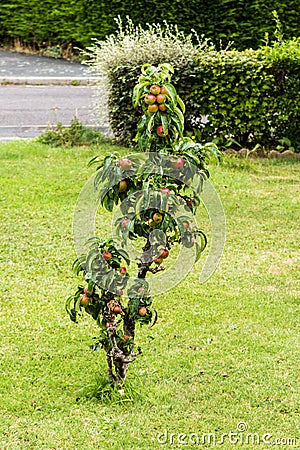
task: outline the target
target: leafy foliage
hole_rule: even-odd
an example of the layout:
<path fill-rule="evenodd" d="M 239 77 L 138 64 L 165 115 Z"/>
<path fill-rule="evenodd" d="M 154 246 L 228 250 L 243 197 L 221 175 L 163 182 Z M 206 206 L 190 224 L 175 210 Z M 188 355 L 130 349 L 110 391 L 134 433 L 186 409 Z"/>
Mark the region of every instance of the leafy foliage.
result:
<path fill-rule="evenodd" d="M 68 298 L 66 308 L 72 321 L 76 322 L 83 309 L 96 320 L 100 328 L 100 335 L 96 347 L 100 346 L 106 350 L 109 376 L 112 382 L 121 382 L 125 380 L 129 363 L 135 360 L 139 350 L 135 351 L 135 323 L 155 325 L 157 314 L 152 305 L 151 291 L 145 277 L 149 273 L 154 275 L 165 268 L 162 264 L 168 257 L 173 245 L 180 244 L 186 248 L 195 247 L 196 261 L 206 246 L 206 237 L 202 230 L 198 229 L 192 218 L 201 202 L 197 193 L 201 192 L 203 181 L 209 174 L 206 165 L 206 158 L 209 151 L 218 154 L 215 144 L 200 145 L 184 135 L 184 105 L 171 81 L 171 76 L 174 71 L 173 67 L 166 63 L 156 67 L 149 64 L 142 65 L 142 73 L 133 91 L 132 104 L 141 109 L 143 113 L 137 128 L 136 140 L 142 154 L 134 154 L 120 159 L 120 155 L 110 154 L 103 158 L 95 157 L 90 161 L 90 165 L 97 165 L 97 170 L 94 180 L 94 185 L 99 197 L 99 201 L 110 213 L 120 203 L 121 216 L 115 221 L 117 236 L 106 240 L 94 238 L 88 242 L 88 251 L 74 262 L 73 267 L 76 274 L 83 272 L 86 287 L 79 286 L 74 295 Z M 128 241 L 138 239 L 143 242 L 137 265 L 137 276 L 128 277 L 129 256 L 124 249 Z M 179 209 L 184 206 L 184 215 Z M 155 106 L 154 110 L 149 110 L 149 106 Z M 127 266 L 121 266 L 124 260 Z M 159 109 L 162 104 L 166 108 Z"/>
<path fill-rule="evenodd" d="M 135 84 L 139 69 L 135 59 L 145 65 L 148 60 L 153 65 L 161 63 L 160 58 L 166 54 L 166 62 L 172 64 L 175 69 L 173 84 L 186 106 L 185 117 L 187 131 L 201 142 L 214 141 L 222 148 L 232 144 L 235 148 L 246 147 L 253 148 L 258 144 L 267 148 L 277 147 L 283 139 L 288 139 L 292 147 L 299 151 L 300 87 L 300 38 L 284 42 L 278 26 L 276 33 L 278 40 L 271 45 L 267 44 L 256 50 L 239 51 L 226 49 L 218 51 L 206 42 L 190 47 L 186 41 L 182 43 L 182 53 L 174 52 L 174 59 L 168 50 L 169 36 L 159 36 L 141 31 L 133 35 L 120 35 L 101 43 L 96 44 L 89 49 L 91 57 L 89 64 L 94 69 L 107 74 L 109 98 L 108 103 L 110 124 L 117 140 L 124 145 L 133 146 L 140 114 L 145 109 L 143 104 L 135 112 L 132 107 L 131 98 Z M 161 54 L 153 52 L 156 37 Z M 140 96 L 148 86 L 141 81 Z M 147 127 L 149 123 L 147 117 L 145 123 L 138 125 Z M 165 47 L 161 45 L 165 38 Z M 168 105 L 172 105 L 170 96 Z M 187 46 L 189 51 L 183 52 Z M 180 120 L 180 113 L 176 120 Z"/>
<path fill-rule="evenodd" d="M 41 134 L 37 139 L 38 142 L 56 147 L 63 146 L 76 146 L 96 144 L 104 140 L 104 139 L 101 133 L 96 131 L 95 130 L 84 125 L 79 121 L 77 117 L 74 117 L 71 122 L 69 127 L 64 126 L 60 121 L 56 124 L 48 124 L 46 131 Z"/>
<path fill-rule="evenodd" d="M 273 25 L 272 10 L 277 9 L 283 23 L 285 38 L 291 38 L 298 35 L 300 18 L 299 5 L 298 0 L 288 0 L 284 2 L 277 0 L 266 2 L 262 0 L 250 0 L 246 2 L 231 2 L 224 0 L 205 2 L 198 0 L 190 0 L 188 7 L 180 2 L 175 2 L 163 0 L 158 3 L 153 0 L 136 1 L 133 8 L 131 1 L 118 2 L 114 1 L 73 1 L 59 0 L 41 2 L 37 0 L 6 0 L 0 4 L 0 27 L 2 40 L 13 39 L 17 37 L 26 42 L 40 46 L 45 40 L 49 44 L 59 44 L 63 47 L 71 43 L 84 47 L 88 46 L 93 38 L 104 39 L 107 35 L 116 31 L 115 17 L 119 16 L 123 18 L 130 16 L 133 22 L 145 27 L 150 23 L 152 27 L 163 19 L 169 23 L 178 25 L 179 30 L 189 34 L 193 28 L 199 35 L 203 34 L 217 43 L 221 39 L 226 42 L 233 40 L 238 49 L 252 48 L 258 48 L 266 33 L 272 34 Z"/>

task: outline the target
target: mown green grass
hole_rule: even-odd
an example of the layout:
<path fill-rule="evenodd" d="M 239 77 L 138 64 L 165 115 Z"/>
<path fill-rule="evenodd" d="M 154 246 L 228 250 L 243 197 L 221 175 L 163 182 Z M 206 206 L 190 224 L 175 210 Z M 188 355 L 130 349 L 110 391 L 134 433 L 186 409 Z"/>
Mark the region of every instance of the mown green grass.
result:
<path fill-rule="evenodd" d="M 211 168 L 213 182 L 223 203 L 227 222 L 227 242 L 220 267 L 207 283 L 199 284 L 200 262 L 181 284 L 154 301 L 160 317 L 155 328 L 138 330 L 137 341 L 142 345 L 143 353 L 130 367 L 127 384 L 123 392 L 110 393 L 105 383 L 106 367 L 104 353 L 92 352 L 89 347 L 98 332 L 92 319 L 86 317 L 77 325 L 71 323 L 64 309 L 65 300 L 73 291 L 78 281 L 71 271 L 71 264 L 75 256 L 72 233 L 73 212 L 79 192 L 94 170 L 86 168 L 87 161 L 97 153 L 116 149 L 108 146 L 99 148 L 55 149 L 28 141 L 0 144 L 1 174 L 0 204 L 1 218 L 1 241 L 0 266 L 2 278 L 0 297 L 0 371 L 0 449 L 72 449 L 143 450 L 197 448 L 197 445 L 181 445 L 178 441 L 178 433 L 198 433 L 200 440 L 203 433 L 215 433 L 217 441 L 223 433 L 235 432 L 240 421 L 247 423 L 248 431 L 239 434 L 237 445 L 225 439 L 224 449 L 240 446 L 247 433 L 272 434 L 272 438 L 293 438 L 288 447 L 300 448 L 299 419 L 299 163 L 284 161 L 241 161 L 227 158 L 221 166 Z M 167 430 L 175 435 L 172 442 L 165 445 L 157 443 L 157 434 Z M 211 448 L 213 444 L 199 442 L 199 448 Z M 258 448 L 253 442 L 244 448 Z"/>

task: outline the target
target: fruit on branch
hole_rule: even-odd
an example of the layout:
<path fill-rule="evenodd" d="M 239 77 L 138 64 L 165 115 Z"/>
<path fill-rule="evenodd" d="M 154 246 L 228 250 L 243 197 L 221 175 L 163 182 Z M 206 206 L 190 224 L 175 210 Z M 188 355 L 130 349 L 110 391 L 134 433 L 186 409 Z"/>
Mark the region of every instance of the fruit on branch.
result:
<path fill-rule="evenodd" d="M 176 169 L 181 169 L 184 165 L 185 161 L 181 158 L 179 157 L 176 161 L 172 163 L 172 167 Z"/>
<path fill-rule="evenodd" d="M 162 259 L 166 259 L 169 255 L 169 251 L 166 249 L 160 249 L 159 251 L 159 255 Z"/>
<path fill-rule="evenodd" d="M 157 103 L 162 104 L 165 102 L 166 98 L 167 97 L 163 94 L 158 94 L 156 97 L 156 99 Z"/>
<path fill-rule="evenodd" d="M 150 88 L 151 95 L 152 94 L 156 96 L 159 94 L 160 94 L 161 90 L 161 88 L 157 85 L 152 85 Z"/>
<path fill-rule="evenodd" d="M 120 273 L 123 274 L 125 274 L 127 271 L 126 267 L 121 267 L 120 269 Z"/>
<path fill-rule="evenodd" d="M 168 135 L 168 130 L 167 128 L 164 132 L 164 127 L 161 125 L 157 127 L 156 132 L 159 135 L 157 136 L 164 137 Z"/>
<path fill-rule="evenodd" d="M 164 187 L 162 188 L 161 188 L 160 192 L 165 194 L 168 195 L 170 194 L 170 190 L 168 188 Z"/>
<path fill-rule="evenodd" d="M 121 314 L 122 312 L 122 307 L 119 305 L 115 305 L 117 306 L 114 306 L 113 310 L 114 314 Z"/>
<path fill-rule="evenodd" d="M 132 161 L 131 160 L 127 158 L 122 158 L 124 159 L 120 160 L 119 164 L 121 168 L 125 170 L 131 168 L 132 164 Z"/>
<path fill-rule="evenodd" d="M 91 292 L 87 289 L 89 288 L 85 288 L 84 290 L 84 294 L 88 297 L 92 296 L 91 295 Z"/>
<path fill-rule="evenodd" d="M 153 227 L 155 227 L 157 223 L 151 218 L 148 218 L 147 222 L 148 226 Z"/>
<path fill-rule="evenodd" d="M 123 337 L 124 341 L 128 342 L 127 341 L 131 338 L 130 337 L 129 335 L 124 335 Z"/>
<path fill-rule="evenodd" d="M 129 218 L 125 218 L 122 222 L 122 227 L 126 228 L 128 223 L 130 222 L 130 219 Z"/>
<path fill-rule="evenodd" d="M 167 109 L 167 108 L 165 104 L 159 104 L 158 107 L 160 111 L 166 111 Z"/>
<path fill-rule="evenodd" d="M 159 223 L 163 220 L 163 215 L 157 212 L 153 214 L 152 218 L 154 222 Z"/>
<path fill-rule="evenodd" d="M 152 94 L 148 94 L 146 95 L 144 100 L 146 104 L 150 105 L 155 103 L 156 99 L 156 96 Z"/>
<path fill-rule="evenodd" d="M 127 184 L 126 180 L 121 180 L 119 184 L 119 192 L 125 192 L 127 188 Z"/>
<path fill-rule="evenodd" d="M 106 330 L 107 329 L 114 326 L 114 323 L 112 322 L 107 322 L 106 326 Z"/>
<path fill-rule="evenodd" d="M 158 105 L 156 104 L 152 104 L 148 106 L 148 112 L 150 113 L 154 113 L 158 111 Z"/>
<path fill-rule="evenodd" d="M 192 197 L 187 200 L 187 204 L 190 208 L 194 206 L 192 205 L 198 206 L 199 204 L 198 200 Z"/>
<path fill-rule="evenodd" d="M 80 305 L 84 307 L 88 306 L 89 304 L 89 297 L 85 294 L 84 293 L 81 297 L 80 301 Z"/>
<path fill-rule="evenodd" d="M 167 88 L 165 88 L 167 87 L 163 85 L 160 90 L 160 93 L 163 94 L 167 94 L 168 92 Z"/>
<path fill-rule="evenodd" d="M 102 254 L 102 255 L 105 260 L 108 261 L 112 258 L 112 254 L 109 252 L 107 251 Z"/>
<path fill-rule="evenodd" d="M 138 312 L 140 316 L 144 316 L 147 315 L 148 311 L 146 307 L 140 307 L 138 311 Z"/>
<path fill-rule="evenodd" d="M 163 262 L 163 258 L 160 256 L 156 256 L 155 258 L 154 256 L 153 262 L 157 264 L 161 264 Z"/>

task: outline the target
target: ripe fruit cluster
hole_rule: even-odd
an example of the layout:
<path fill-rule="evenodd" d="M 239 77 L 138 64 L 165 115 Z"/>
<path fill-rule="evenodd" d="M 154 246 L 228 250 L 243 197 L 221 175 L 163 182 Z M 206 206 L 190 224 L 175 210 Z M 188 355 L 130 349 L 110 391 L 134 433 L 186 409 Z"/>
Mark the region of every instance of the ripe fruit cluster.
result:
<path fill-rule="evenodd" d="M 158 111 L 158 110 L 162 111 L 166 111 L 167 109 L 165 102 L 167 98 L 166 93 L 167 95 L 167 90 L 165 86 L 152 85 L 150 88 L 150 93 L 146 94 L 144 100 L 144 101 L 148 107 L 147 109 L 149 113 L 154 113 Z"/>
<path fill-rule="evenodd" d="M 167 104 L 166 104 L 168 89 L 164 86 L 160 86 L 156 84 L 150 86 L 150 93 L 147 93 L 144 98 L 144 101 L 147 106 L 147 110 L 149 114 L 153 114 L 159 111 L 163 112 L 167 111 Z M 156 132 L 158 136 L 163 137 L 168 136 L 168 129 L 164 130 L 164 127 L 161 125 L 156 128 Z"/>
<path fill-rule="evenodd" d="M 157 264 L 161 264 L 165 258 L 166 259 L 167 259 L 169 255 L 169 251 L 165 248 L 161 248 L 160 250 L 159 248 L 159 253 L 158 255 L 154 257 L 153 261 Z"/>

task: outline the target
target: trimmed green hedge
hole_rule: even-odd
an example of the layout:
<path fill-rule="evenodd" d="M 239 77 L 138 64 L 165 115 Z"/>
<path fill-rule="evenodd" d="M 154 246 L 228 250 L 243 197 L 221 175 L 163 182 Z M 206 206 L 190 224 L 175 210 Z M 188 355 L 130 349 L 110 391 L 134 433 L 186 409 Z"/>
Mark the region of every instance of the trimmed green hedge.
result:
<path fill-rule="evenodd" d="M 247 0 L 192 0 L 188 2 L 180 0 L 176 1 L 170 0 L 141 0 L 133 2 L 128 0 L 121 1 L 115 0 L 46 0 L 42 2 L 38 0 L 3 0 L 0 6 L 0 37 L 1 41 L 19 38 L 26 43 L 35 43 L 38 47 L 44 42 L 61 45 L 76 44 L 82 47 L 90 45 L 92 38 L 104 39 L 106 35 L 114 32 L 117 28 L 114 18 L 120 15 L 124 20 L 127 15 L 137 24 L 156 23 L 166 21 L 170 24 L 176 24 L 180 29 L 189 34 L 192 27 L 199 35 L 203 34 L 217 43 L 222 39 L 225 45 L 230 41 L 234 41 L 234 46 L 239 49 L 252 48 L 258 48 L 268 32 L 272 36 L 274 25 L 272 11 L 276 9 L 282 22 L 286 40 L 299 35 L 300 11 L 299 0 L 287 0 L 283 2 L 279 0 Z"/>
<path fill-rule="evenodd" d="M 242 147 L 253 148 L 258 144 L 268 149 L 281 145 L 282 141 L 289 142 L 288 146 L 300 151 L 300 38 L 284 43 L 278 43 L 271 47 L 264 47 L 258 50 L 232 51 L 217 51 L 213 49 L 200 50 L 195 58 L 189 61 L 175 61 L 170 58 L 164 62 L 170 62 L 176 70 L 172 81 L 186 105 L 186 130 L 194 134 L 202 141 L 214 141 L 222 147 L 231 144 L 237 148 Z M 135 136 L 137 124 L 141 112 L 133 109 L 131 101 L 132 90 L 138 79 L 141 65 L 134 60 L 121 65 L 117 59 L 114 66 L 111 59 L 110 67 L 106 67 L 109 85 L 109 99 L 108 104 L 111 127 L 120 143 L 128 146 L 132 145 L 132 140 Z M 159 59 L 149 61 L 154 65 L 161 63 Z M 95 62 L 95 67 L 99 66 L 99 62 Z"/>
<path fill-rule="evenodd" d="M 201 55 L 193 66 L 186 68 L 178 80 L 179 84 L 184 86 L 189 85 L 188 89 L 183 88 L 181 94 L 187 104 L 187 129 L 197 129 L 198 137 L 202 140 L 213 140 L 223 146 L 235 141 L 241 147 L 253 147 L 258 144 L 267 148 L 273 148 L 280 144 L 281 139 L 288 139 L 292 147 L 300 149 L 300 41 L 279 46 L 274 49 L 267 47 L 257 51 L 247 50 L 243 52 L 232 51 L 228 52 L 215 52 L 210 55 L 206 54 Z M 297 53 L 293 54 L 294 47 L 298 47 Z"/>

